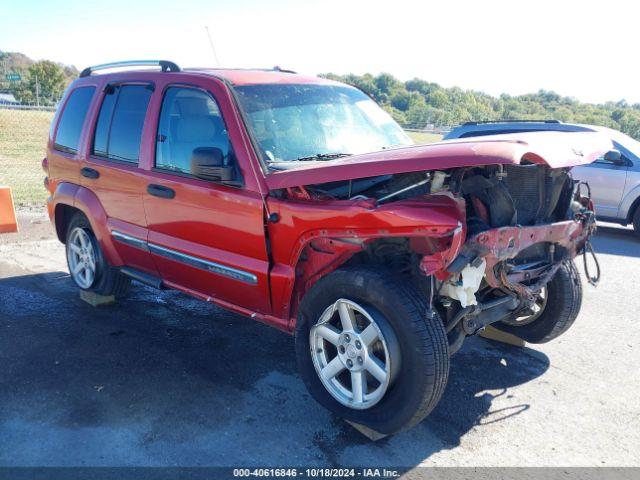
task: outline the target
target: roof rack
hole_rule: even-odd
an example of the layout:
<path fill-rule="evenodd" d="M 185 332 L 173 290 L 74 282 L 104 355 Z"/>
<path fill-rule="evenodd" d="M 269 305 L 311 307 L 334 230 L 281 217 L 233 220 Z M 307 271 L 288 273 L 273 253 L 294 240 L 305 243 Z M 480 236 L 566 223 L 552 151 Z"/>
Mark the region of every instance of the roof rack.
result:
<path fill-rule="evenodd" d="M 274 71 L 285 73 L 297 74 L 295 73 L 298 73 L 294 71 L 289 69 L 284 69 L 277 65 L 272 68 L 273 72 Z"/>
<path fill-rule="evenodd" d="M 284 69 L 278 66 L 275 66 L 271 68 L 265 68 L 259 67 L 255 68 L 239 67 L 197 67 L 195 68 L 191 67 L 185 68 L 185 70 L 192 71 L 208 71 L 212 70 L 229 71 L 229 70 L 236 71 L 251 71 L 274 72 L 279 72 L 286 73 L 297 74 L 297 72 L 293 70 L 288 69 Z"/>
<path fill-rule="evenodd" d="M 99 70 L 128 67 L 149 66 L 159 66 L 163 72 L 169 71 L 173 72 L 177 72 L 181 71 L 180 67 L 173 62 L 164 60 L 133 60 L 131 61 L 125 61 L 102 64 L 88 67 L 81 71 L 79 77 L 86 77 Z"/>
<path fill-rule="evenodd" d="M 558 120 L 552 119 L 510 119 L 508 120 L 497 120 L 475 121 L 471 121 L 463 123 L 462 125 L 475 125 L 497 123 L 536 123 L 557 124 L 562 123 Z"/>

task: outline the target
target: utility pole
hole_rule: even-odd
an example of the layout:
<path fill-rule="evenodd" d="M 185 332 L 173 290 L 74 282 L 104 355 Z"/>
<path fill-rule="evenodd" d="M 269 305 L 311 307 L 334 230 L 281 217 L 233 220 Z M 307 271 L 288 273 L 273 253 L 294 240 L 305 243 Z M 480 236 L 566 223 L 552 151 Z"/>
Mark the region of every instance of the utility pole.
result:
<path fill-rule="evenodd" d="M 212 50 L 215 61 L 217 66 L 220 67 L 220 63 L 214 46 L 208 27 L 209 26 L 205 26 L 206 33 Z"/>
<path fill-rule="evenodd" d="M 40 102 L 39 98 L 40 94 L 39 82 L 37 74 L 35 75 L 36 89 L 36 96 L 37 104 L 38 108 L 40 106 Z"/>

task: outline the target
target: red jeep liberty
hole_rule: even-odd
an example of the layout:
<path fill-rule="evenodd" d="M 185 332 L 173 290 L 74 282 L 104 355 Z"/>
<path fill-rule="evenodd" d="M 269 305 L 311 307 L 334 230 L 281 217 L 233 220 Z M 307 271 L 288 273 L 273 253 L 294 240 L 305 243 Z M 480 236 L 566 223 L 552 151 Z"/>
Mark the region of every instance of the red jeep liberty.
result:
<path fill-rule="evenodd" d="M 360 90 L 340 83 L 281 70 L 181 69 L 170 61 L 142 61 L 102 65 L 85 69 L 67 91 L 53 120 L 44 166 L 49 193 L 48 210 L 60 240 L 65 243 L 70 275 L 80 289 L 123 298 L 132 279 L 154 287 L 176 289 L 294 334 L 300 375 L 316 401 L 339 416 L 387 435 L 419 423 L 437 404 L 447 384 L 450 356 L 460 348 L 465 338 L 490 325 L 533 343 L 547 342 L 568 330 L 579 312 L 583 290 L 573 259 L 586 246 L 595 226 L 592 204 L 571 178 L 570 167 L 591 162 L 612 147 L 594 134 L 535 133 L 458 140 L 415 146 L 390 116 Z"/>

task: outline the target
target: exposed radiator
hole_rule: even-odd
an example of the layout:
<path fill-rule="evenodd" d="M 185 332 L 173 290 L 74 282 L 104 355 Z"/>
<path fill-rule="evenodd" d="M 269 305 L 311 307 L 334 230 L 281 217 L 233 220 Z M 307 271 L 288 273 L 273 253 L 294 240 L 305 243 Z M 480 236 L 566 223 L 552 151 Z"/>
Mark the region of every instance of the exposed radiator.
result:
<path fill-rule="evenodd" d="M 531 225 L 536 223 L 536 221 L 543 213 L 546 196 L 545 167 L 536 165 L 517 166 L 506 166 L 505 171 L 507 175 L 505 179 L 510 194 L 513 200 L 517 215 L 517 223 L 523 225 Z"/>
<path fill-rule="evenodd" d="M 506 176 L 505 181 L 510 194 L 513 200 L 516 211 L 516 223 L 523 225 L 530 225 L 552 221 L 553 214 L 559 202 L 563 187 L 568 179 L 568 172 L 559 170 L 552 171 L 547 167 L 540 165 L 511 165 L 505 167 Z"/>

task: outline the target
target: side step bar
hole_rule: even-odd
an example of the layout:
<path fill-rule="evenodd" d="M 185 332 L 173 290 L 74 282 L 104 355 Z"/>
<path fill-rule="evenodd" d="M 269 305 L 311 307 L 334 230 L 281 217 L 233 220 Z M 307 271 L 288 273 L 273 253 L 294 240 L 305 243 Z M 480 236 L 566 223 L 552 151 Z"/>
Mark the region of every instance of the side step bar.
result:
<path fill-rule="evenodd" d="M 120 272 L 139 282 L 157 289 L 163 289 L 163 285 L 162 280 L 158 277 L 130 267 L 120 267 Z"/>

